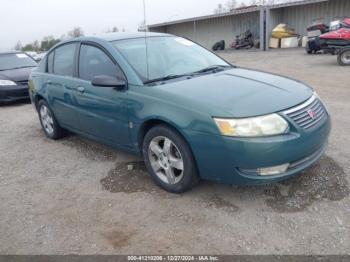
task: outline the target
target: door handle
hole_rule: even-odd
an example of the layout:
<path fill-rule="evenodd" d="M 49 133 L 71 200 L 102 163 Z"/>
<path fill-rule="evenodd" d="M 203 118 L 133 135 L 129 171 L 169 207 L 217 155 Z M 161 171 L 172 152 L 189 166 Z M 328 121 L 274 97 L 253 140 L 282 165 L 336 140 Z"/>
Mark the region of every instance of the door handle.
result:
<path fill-rule="evenodd" d="M 85 88 L 80 86 L 78 88 L 77 86 L 77 91 L 81 93 L 83 93 L 85 90 Z"/>

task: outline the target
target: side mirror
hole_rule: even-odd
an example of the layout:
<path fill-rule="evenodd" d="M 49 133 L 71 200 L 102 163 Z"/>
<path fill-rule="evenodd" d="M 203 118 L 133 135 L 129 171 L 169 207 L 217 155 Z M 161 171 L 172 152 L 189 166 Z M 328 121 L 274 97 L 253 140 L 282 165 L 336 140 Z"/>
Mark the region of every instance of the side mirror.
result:
<path fill-rule="evenodd" d="M 116 90 L 121 90 L 126 88 L 127 86 L 127 82 L 124 80 L 119 79 L 116 77 L 109 76 L 105 75 L 98 75 L 100 76 L 96 76 L 92 79 L 91 83 L 93 86 L 108 87 L 112 87 L 118 89 Z"/>

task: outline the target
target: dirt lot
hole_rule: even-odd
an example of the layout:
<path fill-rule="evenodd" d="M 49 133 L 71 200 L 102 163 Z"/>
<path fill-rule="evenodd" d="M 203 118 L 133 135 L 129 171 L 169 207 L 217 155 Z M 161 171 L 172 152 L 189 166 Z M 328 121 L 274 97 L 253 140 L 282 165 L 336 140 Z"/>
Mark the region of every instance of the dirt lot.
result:
<path fill-rule="evenodd" d="M 349 196 L 350 156 L 350 92 L 349 77 L 350 69 L 337 66 L 335 57 L 324 55 L 307 56 L 300 48 L 295 50 L 266 52 L 225 52 L 220 55 L 239 65 L 273 72 L 301 79 L 315 88 L 332 112 L 333 120 L 333 130 L 326 155 L 319 164 L 298 178 L 279 184 L 263 187 L 241 187 L 203 182 L 197 189 L 182 195 L 175 195 L 164 192 L 154 185 L 145 172 L 144 166 L 140 159 L 73 135 L 56 142 L 46 139 L 40 128 L 36 113 L 30 104 L 0 107 L 0 254 L 7 254 L 170 254 L 209 254 L 345 254 L 350 252 L 350 200 Z M 131 164 L 135 169 L 129 170 Z"/>

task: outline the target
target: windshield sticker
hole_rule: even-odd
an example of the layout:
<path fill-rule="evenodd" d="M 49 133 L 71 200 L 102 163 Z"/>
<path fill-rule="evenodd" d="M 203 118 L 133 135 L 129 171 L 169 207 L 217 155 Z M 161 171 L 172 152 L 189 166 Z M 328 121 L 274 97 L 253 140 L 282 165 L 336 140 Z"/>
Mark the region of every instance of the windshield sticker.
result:
<path fill-rule="evenodd" d="M 186 39 L 182 38 L 175 38 L 175 39 L 177 42 L 187 46 L 191 46 L 195 44 L 194 43 Z"/>
<path fill-rule="evenodd" d="M 15 55 L 19 58 L 26 58 L 28 57 L 24 54 L 17 54 Z"/>

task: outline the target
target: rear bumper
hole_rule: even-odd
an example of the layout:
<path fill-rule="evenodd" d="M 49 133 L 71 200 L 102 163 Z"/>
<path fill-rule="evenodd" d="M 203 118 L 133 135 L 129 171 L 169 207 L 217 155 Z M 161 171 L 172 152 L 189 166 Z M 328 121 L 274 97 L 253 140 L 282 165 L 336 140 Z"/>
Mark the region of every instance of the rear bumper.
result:
<path fill-rule="evenodd" d="M 16 85 L 18 86 L 4 86 L 0 87 L 0 104 L 5 104 L 12 103 L 17 101 L 28 100 L 29 98 L 28 86 L 20 85 Z"/>

